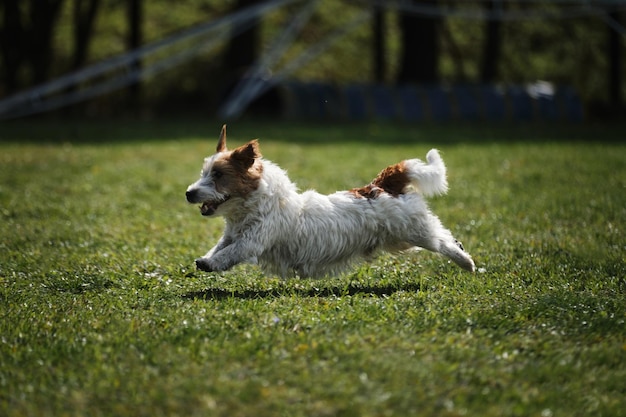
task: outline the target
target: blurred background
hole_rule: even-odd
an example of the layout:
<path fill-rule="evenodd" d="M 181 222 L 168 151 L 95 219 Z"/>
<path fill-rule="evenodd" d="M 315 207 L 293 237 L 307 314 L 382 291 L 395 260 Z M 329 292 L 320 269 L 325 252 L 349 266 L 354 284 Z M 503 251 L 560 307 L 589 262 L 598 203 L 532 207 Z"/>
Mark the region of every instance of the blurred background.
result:
<path fill-rule="evenodd" d="M 617 119 L 625 115 L 624 97 L 626 90 L 624 76 L 626 0 L 428 0 L 379 1 L 371 0 L 178 0 L 0 0 L 0 119 L 29 117 L 157 118 L 167 116 L 195 116 L 234 119 L 245 115 L 306 119 L 353 120 L 379 118 L 412 121 L 479 120 L 488 121 Z"/>

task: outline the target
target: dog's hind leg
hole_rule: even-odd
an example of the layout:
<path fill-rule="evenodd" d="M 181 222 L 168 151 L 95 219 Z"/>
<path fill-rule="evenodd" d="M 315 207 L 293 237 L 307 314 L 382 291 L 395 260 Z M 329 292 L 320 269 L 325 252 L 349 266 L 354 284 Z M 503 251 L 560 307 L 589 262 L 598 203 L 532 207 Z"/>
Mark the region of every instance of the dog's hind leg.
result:
<path fill-rule="evenodd" d="M 462 245 L 456 240 L 452 243 L 448 239 L 442 240 L 438 252 L 445 256 L 449 258 L 462 268 L 473 273 L 475 269 L 475 265 L 470 255 L 466 253 L 463 249 Z"/>
<path fill-rule="evenodd" d="M 475 265 L 470 255 L 462 249 L 462 245 L 453 238 L 438 238 L 433 239 L 421 239 L 410 242 L 415 245 L 431 251 L 439 253 L 449 258 L 459 266 L 467 271 L 474 272 L 475 268 Z"/>
<path fill-rule="evenodd" d="M 431 224 L 432 228 L 426 232 L 422 230 L 418 233 L 416 233 L 408 239 L 410 244 L 421 247 L 430 251 L 439 253 L 449 258 L 459 266 L 467 271 L 474 272 L 475 265 L 470 255 L 464 249 L 461 243 L 454 238 L 449 230 L 445 229 L 436 218 L 431 220 Z"/>

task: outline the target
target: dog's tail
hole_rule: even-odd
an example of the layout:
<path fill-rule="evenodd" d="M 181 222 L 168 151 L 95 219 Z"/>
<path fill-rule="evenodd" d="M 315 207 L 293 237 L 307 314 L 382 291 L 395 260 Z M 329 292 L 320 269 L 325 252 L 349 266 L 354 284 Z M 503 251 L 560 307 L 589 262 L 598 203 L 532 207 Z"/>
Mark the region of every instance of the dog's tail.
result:
<path fill-rule="evenodd" d="M 418 159 L 405 160 L 406 171 L 412 187 L 417 191 L 426 196 L 445 194 L 448 190 L 448 185 L 446 175 L 446 168 L 442 159 L 436 149 L 432 149 L 426 154 L 427 164 Z"/>

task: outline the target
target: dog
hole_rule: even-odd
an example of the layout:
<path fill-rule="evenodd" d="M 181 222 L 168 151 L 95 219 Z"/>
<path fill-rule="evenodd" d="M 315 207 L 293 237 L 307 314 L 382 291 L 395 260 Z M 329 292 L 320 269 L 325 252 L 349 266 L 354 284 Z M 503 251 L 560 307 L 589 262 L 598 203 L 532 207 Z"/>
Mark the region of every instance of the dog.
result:
<path fill-rule="evenodd" d="M 385 168 L 366 186 L 324 195 L 312 190 L 301 193 L 279 166 L 263 158 L 256 139 L 233 150 L 228 150 L 226 144 L 226 125 L 223 125 L 215 154 L 205 159 L 199 179 L 186 189 L 186 201 L 200 205 L 201 214 L 208 217 L 221 216 L 226 220 L 224 234 L 210 251 L 195 261 L 197 269 L 208 272 L 225 271 L 240 263 L 258 263 L 265 272 L 283 276 L 320 277 L 342 273 L 357 260 L 370 259 L 381 251 L 396 252 L 418 247 L 442 254 L 467 271 L 475 271 L 475 264 L 462 245 L 429 209 L 424 197 L 446 193 L 448 189 L 445 165 L 437 150 L 433 149 L 426 154 L 427 164 L 418 159 L 410 159 Z"/>

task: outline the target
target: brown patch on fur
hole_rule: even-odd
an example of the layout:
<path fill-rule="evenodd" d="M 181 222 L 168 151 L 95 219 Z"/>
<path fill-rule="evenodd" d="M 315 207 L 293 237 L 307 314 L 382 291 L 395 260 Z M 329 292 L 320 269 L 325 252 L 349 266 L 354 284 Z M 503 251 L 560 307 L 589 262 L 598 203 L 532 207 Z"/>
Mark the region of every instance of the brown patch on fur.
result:
<path fill-rule="evenodd" d="M 258 141 L 255 139 L 244 145 L 234 150 L 231 155 L 232 160 L 239 165 L 244 169 L 246 169 L 253 165 L 255 160 L 261 156 L 259 149 Z"/>
<path fill-rule="evenodd" d="M 360 188 L 354 188 L 348 191 L 354 194 L 358 197 L 363 197 L 369 199 L 373 199 L 378 197 L 384 190 L 372 184 L 369 184 L 365 186 Z"/>
<path fill-rule="evenodd" d="M 261 157 L 258 146 L 258 142 L 255 140 L 246 144 L 215 160 L 212 166 L 212 172 L 218 172 L 222 175 L 215 179 L 216 188 L 221 193 L 233 196 L 245 196 L 258 188 L 258 186 L 263 170 L 262 164 L 257 162 L 257 159 Z"/>
<path fill-rule="evenodd" d="M 380 172 L 374 180 L 369 184 L 360 188 L 354 188 L 349 191 L 359 197 L 363 197 L 369 199 L 374 199 L 378 197 L 381 192 L 385 192 L 395 197 L 404 193 L 404 188 L 408 185 L 409 181 L 404 161 L 397 164 L 389 166 Z"/>

